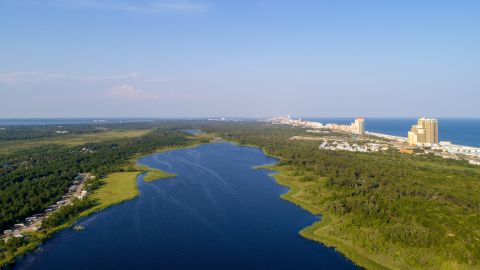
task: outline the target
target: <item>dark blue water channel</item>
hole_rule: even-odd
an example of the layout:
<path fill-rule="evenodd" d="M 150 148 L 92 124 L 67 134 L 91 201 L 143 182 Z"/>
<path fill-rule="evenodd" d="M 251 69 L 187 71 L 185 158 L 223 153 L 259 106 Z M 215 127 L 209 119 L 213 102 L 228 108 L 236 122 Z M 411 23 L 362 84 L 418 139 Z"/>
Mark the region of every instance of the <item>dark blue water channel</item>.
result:
<path fill-rule="evenodd" d="M 183 149 L 151 155 L 140 159 L 139 163 L 177 174 L 176 178 L 146 183 L 139 176 L 138 183 L 141 195 L 135 199 L 110 208 L 82 220 L 78 223 L 86 228 L 82 231 L 67 229 L 59 233 L 40 247 L 38 251 L 28 255 L 18 261 L 13 269 L 234 269 L 359 269 L 332 249 L 299 236 L 298 231 L 312 223 L 318 218 L 279 197 L 288 190 L 284 187 L 277 185 L 266 170 L 254 170 L 252 166 L 274 163 L 275 159 L 265 156 L 259 149 L 224 143 L 204 145 L 190 149 Z"/>

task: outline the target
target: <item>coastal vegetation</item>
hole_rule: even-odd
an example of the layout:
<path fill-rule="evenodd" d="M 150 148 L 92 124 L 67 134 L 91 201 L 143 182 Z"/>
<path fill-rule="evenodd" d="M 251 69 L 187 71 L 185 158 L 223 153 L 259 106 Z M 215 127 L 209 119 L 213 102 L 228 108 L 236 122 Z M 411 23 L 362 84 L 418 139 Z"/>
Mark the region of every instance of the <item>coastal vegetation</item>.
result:
<path fill-rule="evenodd" d="M 115 172 L 108 175 L 98 182 L 102 184 L 98 188 L 93 190 L 93 194 L 85 199 L 82 200 L 74 199 L 71 204 L 60 208 L 60 209 L 49 216 L 42 224 L 45 229 L 52 229 L 64 224 L 72 223 L 80 217 L 86 216 L 98 211 L 134 198 L 138 196 L 139 192 L 136 183 L 136 176 L 142 172 L 140 171 Z"/>
<path fill-rule="evenodd" d="M 56 211 L 51 214 L 48 218 L 43 221 L 42 226 L 46 229 L 51 229 L 59 226 L 72 219 L 79 213 L 87 209 L 91 208 L 94 204 L 93 200 L 87 199 L 81 200 L 75 199 L 68 205 L 64 206 L 60 208 Z"/>
<path fill-rule="evenodd" d="M 99 187 L 93 190 L 93 194 L 85 199 L 81 200 L 75 199 L 71 205 L 64 206 L 47 218 L 43 223 L 44 229 L 38 232 L 31 232 L 26 234 L 24 238 L 19 238 L 13 237 L 8 240 L 3 248 L 4 252 L 0 253 L 0 266 L 5 263 L 11 261 L 16 257 L 34 249 L 41 243 L 58 231 L 74 224 L 79 218 L 84 217 L 109 207 L 137 197 L 139 193 L 136 183 L 136 177 L 143 171 L 129 171 L 112 173 L 98 181 L 89 181 L 90 183 L 95 182 L 101 183 Z M 85 228 L 81 226 L 75 226 L 74 229 L 80 231 Z M 3 246 L 0 242 L 0 252 Z"/>
<path fill-rule="evenodd" d="M 1 231 L 9 228 L 15 223 L 21 223 L 26 217 L 36 213 L 42 213 L 44 209 L 61 199 L 79 173 L 88 172 L 96 176 L 85 183 L 85 190 L 93 194 L 82 200 L 74 199 L 70 204 L 60 208 L 52 214 L 43 222 L 41 231 L 23 233 L 23 241 L 15 240 L 9 244 L 2 242 L 0 246 L 0 265 L 13 260 L 14 257 L 33 249 L 40 243 L 59 230 L 72 225 L 79 218 L 90 214 L 115 204 L 134 198 L 139 194 L 136 184 L 136 176 L 145 170 L 132 165 L 132 160 L 136 157 L 164 149 L 170 149 L 195 145 L 201 143 L 208 142 L 209 138 L 192 136 L 167 123 L 159 126 L 151 126 L 149 132 L 134 130 L 130 133 L 133 136 L 98 139 L 98 141 L 88 139 L 86 143 L 78 145 L 74 143 L 70 145 L 47 144 L 40 146 L 32 146 L 25 150 L 17 150 L 0 156 L 0 227 Z M 124 133 L 129 131 L 119 131 Z"/>
<path fill-rule="evenodd" d="M 18 151 L 12 154 L 0 156 L 0 162 L 3 166 L 0 170 L 0 226 L 2 230 L 19 222 L 29 215 L 37 213 L 58 201 L 73 182 L 78 173 L 89 172 L 101 178 L 113 172 L 123 171 L 125 166 L 134 155 L 150 153 L 159 149 L 177 146 L 185 146 L 198 142 L 197 138 L 192 138 L 181 132 L 169 132 L 157 130 L 140 137 L 114 140 L 97 143 L 89 143 L 73 147 L 49 145 L 32 148 L 27 151 Z"/>
<path fill-rule="evenodd" d="M 480 170 L 463 161 L 447 160 L 431 155 L 407 155 L 392 151 L 377 153 L 357 153 L 341 151 L 320 150 L 316 141 L 291 141 L 291 136 L 306 134 L 305 129 L 247 123 L 234 125 L 210 125 L 202 129 L 242 144 L 259 146 L 267 153 L 280 159 L 279 163 L 271 168 L 279 171 L 274 176 L 279 183 L 289 187 L 290 191 L 284 198 L 323 218 L 300 232 L 302 236 L 334 247 L 357 264 L 368 269 L 478 269 L 480 265 L 480 196 L 477 192 L 480 188 Z"/>
<path fill-rule="evenodd" d="M 465 161 L 447 160 L 431 155 L 402 154 L 393 150 L 375 153 L 364 153 L 319 149 L 317 140 L 290 140 L 295 136 L 307 136 L 306 129 L 250 122 L 238 123 L 212 123 L 197 121 L 192 124 L 178 123 L 163 123 L 159 126 L 152 126 L 150 132 L 136 137 L 91 141 L 78 145 L 48 144 L 30 147 L 26 150 L 18 150 L 0 155 L 0 226 L 5 229 L 52 204 L 62 196 L 78 173 L 90 172 L 98 177 L 87 181 L 86 188 L 90 195 L 80 204 L 76 203 L 49 217 L 44 231 L 28 233 L 25 238 L 0 243 L 0 263 L 11 261 L 13 257 L 34 248 L 57 230 L 73 224 L 78 218 L 137 196 L 136 175 L 146 172 L 145 181 L 175 176 L 157 170 L 136 166 L 132 159 L 152 152 L 189 146 L 208 141 L 214 136 L 244 145 L 260 147 L 267 154 L 278 158 L 279 162 L 270 168 L 279 172 L 273 175 L 278 183 L 289 187 L 290 191 L 282 197 L 315 214 L 321 215 L 321 220 L 299 232 L 302 236 L 333 247 L 359 265 L 368 269 L 478 269 L 480 265 L 480 194 L 480 168 L 469 165 Z M 204 131 L 201 135 L 191 136 L 179 130 L 194 128 Z M 145 130 L 145 126 L 135 126 L 136 131 Z M 342 134 L 334 133 L 335 139 L 341 138 Z M 310 137 L 318 136 L 310 133 Z"/>
<path fill-rule="evenodd" d="M 162 171 L 158 169 L 152 169 L 148 171 L 147 171 L 144 176 L 143 179 L 145 182 L 151 182 L 157 180 L 169 178 L 176 177 L 176 174 L 169 173 Z"/>

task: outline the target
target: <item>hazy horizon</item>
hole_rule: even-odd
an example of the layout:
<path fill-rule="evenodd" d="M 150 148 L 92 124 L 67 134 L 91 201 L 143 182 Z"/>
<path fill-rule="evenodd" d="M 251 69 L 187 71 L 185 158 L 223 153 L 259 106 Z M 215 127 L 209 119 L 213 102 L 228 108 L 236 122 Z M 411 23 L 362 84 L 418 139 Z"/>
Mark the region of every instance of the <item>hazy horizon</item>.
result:
<path fill-rule="evenodd" d="M 251 0 L 230 2 L 215 0 L 69 0 L 6 0 L 0 2 L 0 27 L 3 41 L 0 46 L 0 118 L 175 118 L 240 117 L 259 118 L 290 114 L 314 117 L 353 117 L 412 118 L 424 116 L 443 118 L 478 118 L 480 93 L 480 16 L 480 1 L 321 1 Z"/>
<path fill-rule="evenodd" d="M 226 120 L 256 120 L 267 119 L 277 117 L 288 116 L 286 115 L 262 116 L 223 116 L 211 116 L 189 117 L 158 117 L 140 116 L 136 117 L 128 116 L 116 116 L 112 117 L 106 116 L 100 116 L 78 117 L 74 116 L 70 117 L 8 117 L 10 118 L 0 117 L 0 120 L 85 120 L 144 120 L 148 121 L 163 120 L 206 120 L 210 119 L 215 120 L 222 118 Z M 296 119 L 300 118 L 309 120 L 312 119 L 353 119 L 360 117 L 367 119 L 400 119 L 398 120 L 407 119 L 413 119 L 415 120 L 421 117 L 443 119 L 465 119 L 478 120 L 480 117 L 471 116 L 452 116 L 454 117 L 446 116 L 428 116 L 423 115 L 419 116 L 390 116 L 386 117 L 378 116 L 291 116 L 292 119 Z"/>

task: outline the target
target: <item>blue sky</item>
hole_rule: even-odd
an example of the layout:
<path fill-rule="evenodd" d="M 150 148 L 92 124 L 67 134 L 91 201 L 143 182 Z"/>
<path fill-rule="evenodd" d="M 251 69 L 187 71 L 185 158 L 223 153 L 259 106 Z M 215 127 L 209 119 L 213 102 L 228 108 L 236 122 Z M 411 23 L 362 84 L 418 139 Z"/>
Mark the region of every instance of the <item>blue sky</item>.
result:
<path fill-rule="evenodd" d="M 146 117 L 267 116 L 288 114 L 320 117 L 335 116 L 389 117 L 394 116 L 480 117 L 480 1 L 400 1 L 244 0 L 240 1 L 206 0 L 0 0 L 0 118 L 19 117 Z"/>

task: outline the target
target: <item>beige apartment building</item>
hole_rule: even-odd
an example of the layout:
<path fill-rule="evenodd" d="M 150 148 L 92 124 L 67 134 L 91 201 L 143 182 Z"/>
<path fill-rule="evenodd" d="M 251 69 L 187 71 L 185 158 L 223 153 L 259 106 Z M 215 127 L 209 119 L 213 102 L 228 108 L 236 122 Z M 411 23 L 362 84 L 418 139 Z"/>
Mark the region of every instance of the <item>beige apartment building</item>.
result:
<path fill-rule="evenodd" d="M 413 125 L 411 129 L 408 133 L 408 143 L 413 146 L 428 144 L 433 145 L 438 143 L 438 123 L 437 119 L 429 118 L 419 118 L 417 125 Z"/>

